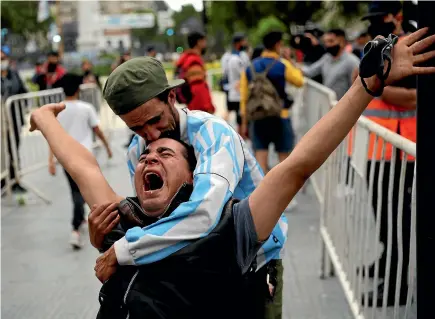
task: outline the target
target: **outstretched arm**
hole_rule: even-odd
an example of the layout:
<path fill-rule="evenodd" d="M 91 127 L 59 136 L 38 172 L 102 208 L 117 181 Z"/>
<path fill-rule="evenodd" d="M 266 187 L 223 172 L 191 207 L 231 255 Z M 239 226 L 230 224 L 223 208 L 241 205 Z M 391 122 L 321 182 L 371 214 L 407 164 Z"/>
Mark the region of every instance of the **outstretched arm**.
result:
<path fill-rule="evenodd" d="M 326 114 L 300 141 L 287 159 L 271 170 L 265 177 L 249 198 L 249 204 L 259 241 L 267 238 L 287 205 L 296 194 L 305 182 L 326 160 L 347 135 L 373 97 L 367 93 L 358 77 L 350 89 L 331 111 Z M 427 53 L 418 54 L 435 42 L 435 35 L 422 40 L 418 41 L 427 31 L 427 27 L 410 35 L 398 43 L 393 49 L 393 61 L 390 73 L 385 85 L 389 85 L 401 79 L 411 75 L 435 73 L 435 67 L 417 67 L 413 66 L 435 57 L 435 50 Z M 380 81 L 375 77 L 365 80 L 369 88 L 374 92 L 380 85 Z"/>
<path fill-rule="evenodd" d="M 101 205 L 110 202 L 120 201 L 122 197 L 118 196 L 111 188 L 105 179 L 94 156 L 83 146 L 68 134 L 62 127 L 56 118 L 57 114 L 65 108 L 65 104 L 62 103 L 58 104 L 49 104 L 42 107 L 32 113 L 31 118 L 31 131 L 39 129 L 46 139 L 53 153 L 62 166 L 66 169 L 78 186 L 87 204 L 91 207 L 94 205 Z"/>

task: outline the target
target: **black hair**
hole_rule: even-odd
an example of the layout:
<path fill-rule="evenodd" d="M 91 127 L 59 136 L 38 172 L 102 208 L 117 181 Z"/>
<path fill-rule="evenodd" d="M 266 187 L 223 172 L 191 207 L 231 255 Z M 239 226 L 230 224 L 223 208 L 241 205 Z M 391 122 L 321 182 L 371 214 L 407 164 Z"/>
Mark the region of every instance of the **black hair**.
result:
<path fill-rule="evenodd" d="M 262 46 L 258 46 L 254 48 L 251 58 L 251 60 L 253 60 L 261 56 L 262 52 L 264 51 L 264 47 Z"/>
<path fill-rule="evenodd" d="M 346 34 L 344 30 L 343 29 L 335 28 L 333 29 L 331 29 L 327 31 L 327 33 L 331 33 L 338 37 L 344 37 L 342 38 L 346 39 Z"/>
<path fill-rule="evenodd" d="M 185 152 L 183 152 L 183 155 L 187 161 L 189 166 L 189 170 L 192 172 L 194 171 L 197 164 L 196 156 L 195 155 L 194 148 L 190 145 L 189 145 L 180 139 L 171 138 L 177 141 L 184 146 Z"/>
<path fill-rule="evenodd" d="M 189 34 L 187 40 L 188 40 L 188 44 L 189 48 L 193 48 L 197 45 L 198 41 L 199 41 L 205 38 L 206 36 L 205 34 L 201 32 L 196 31 Z"/>
<path fill-rule="evenodd" d="M 50 51 L 47 56 L 50 57 L 51 56 L 55 57 L 59 57 L 59 53 L 56 51 Z"/>
<path fill-rule="evenodd" d="M 157 96 L 156 98 L 160 100 L 160 101 L 165 103 L 169 103 L 169 94 L 171 90 L 166 90 L 164 91 L 158 95 Z"/>
<path fill-rule="evenodd" d="M 78 91 L 83 79 L 81 76 L 75 74 L 69 73 L 67 73 L 60 79 L 53 84 L 53 88 L 63 88 L 65 95 L 65 96 L 70 97 L 74 96 Z"/>
<path fill-rule="evenodd" d="M 265 48 L 269 50 L 273 50 L 276 44 L 281 41 L 283 36 L 283 32 L 279 31 L 274 31 L 267 33 L 263 38 L 263 44 Z"/>
<path fill-rule="evenodd" d="M 181 140 L 180 138 L 176 137 L 172 134 L 162 134 L 159 138 L 159 139 L 166 138 L 171 139 L 178 142 L 179 143 L 184 147 L 183 157 L 187 160 L 189 168 L 189 170 L 193 173 L 197 164 L 196 156 L 195 155 L 194 148 L 190 145 Z M 148 146 L 145 146 L 144 152 L 146 150 Z"/>
<path fill-rule="evenodd" d="M 149 46 L 147 49 L 147 51 L 148 53 L 154 51 L 155 51 L 155 47 L 153 46 Z"/>

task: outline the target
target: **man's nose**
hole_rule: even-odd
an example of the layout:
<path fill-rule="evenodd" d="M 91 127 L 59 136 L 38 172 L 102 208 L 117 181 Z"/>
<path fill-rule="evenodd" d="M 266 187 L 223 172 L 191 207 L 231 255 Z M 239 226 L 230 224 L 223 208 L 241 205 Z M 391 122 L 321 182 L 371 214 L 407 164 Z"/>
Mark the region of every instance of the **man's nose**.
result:
<path fill-rule="evenodd" d="M 151 153 L 146 156 L 145 163 L 146 165 L 150 165 L 158 163 L 158 160 L 156 155 L 152 153 Z"/>
<path fill-rule="evenodd" d="M 153 128 L 148 128 L 146 132 L 146 137 L 147 141 L 152 142 L 150 141 L 154 141 L 158 139 L 160 139 L 159 138 L 161 134 L 160 130 Z"/>

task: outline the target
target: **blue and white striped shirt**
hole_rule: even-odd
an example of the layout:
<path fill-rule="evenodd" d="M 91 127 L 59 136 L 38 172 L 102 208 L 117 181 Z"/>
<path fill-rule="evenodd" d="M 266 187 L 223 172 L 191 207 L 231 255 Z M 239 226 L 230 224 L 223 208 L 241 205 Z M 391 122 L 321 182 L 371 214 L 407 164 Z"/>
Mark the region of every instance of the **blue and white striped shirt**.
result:
<path fill-rule="evenodd" d="M 181 139 L 188 144 L 193 146 L 197 160 L 197 165 L 194 171 L 194 189 L 189 201 L 181 204 L 172 214 L 147 227 L 142 228 L 136 227 L 128 230 L 125 237 L 115 243 L 115 249 L 119 265 L 139 265 L 151 263 L 162 259 L 187 246 L 189 242 L 208 235 L 218 223 L 224 206 L 231 197 L 243 199 L 249 196 L 262 179 L 264 175 L 259 165 L 243 140 L 224 120 L 204 112 L 177 108 L 180 118 L 180 127 Z M 283 214 L 269 238 L 257 254 L 257 263 L 258 269 L 272 259 L 279 259 L 281 250 L 287 238 L 287 220 Z M 136 135 L 129 146 L 128 153 L 128 167 L 133 181 L 134 172 L 140 156 L 145 147 L 145 140 Z"/>

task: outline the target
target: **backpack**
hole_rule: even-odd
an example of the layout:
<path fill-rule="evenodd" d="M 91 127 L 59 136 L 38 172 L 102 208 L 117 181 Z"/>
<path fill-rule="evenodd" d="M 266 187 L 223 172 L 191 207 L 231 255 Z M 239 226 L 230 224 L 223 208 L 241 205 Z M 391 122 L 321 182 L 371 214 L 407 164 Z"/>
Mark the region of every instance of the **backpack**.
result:
<path fill-rule="evenodd" d="M 181 104 L 189 104 L 192 100 L 193 96 L 191 91 L 190 86 L 185 77 L 184 71 L 182 65 L 177 67 L 174 73 L 174 79 L 181 79 L 185 80 L 185 83 L 175 89 L 177 102 Z"/>
<path fill-rule="evenodd" d="M 275 60 L 266 67 L 265 71 L 257 73 L 251 63 L 250 68 L 252 76 L 249 87 L 249 94 L 246 107 L 248 120 L 256 121 L 268 117 L 279 117 L 283 108 L 283 101 L 272 82 L 266 77 L 270 69 L 279 61 Z"/>

